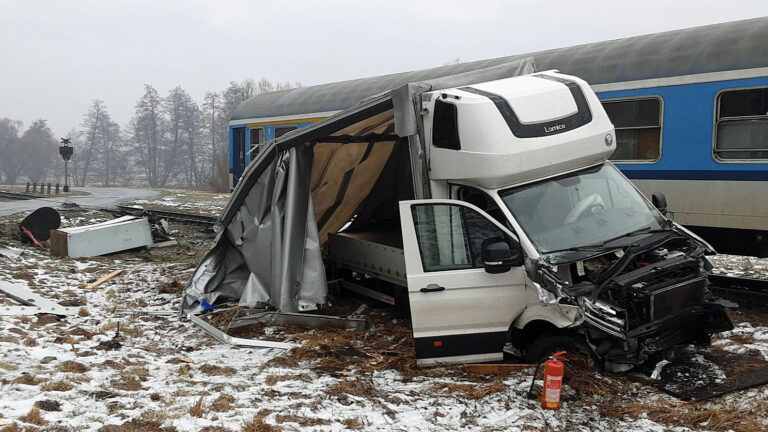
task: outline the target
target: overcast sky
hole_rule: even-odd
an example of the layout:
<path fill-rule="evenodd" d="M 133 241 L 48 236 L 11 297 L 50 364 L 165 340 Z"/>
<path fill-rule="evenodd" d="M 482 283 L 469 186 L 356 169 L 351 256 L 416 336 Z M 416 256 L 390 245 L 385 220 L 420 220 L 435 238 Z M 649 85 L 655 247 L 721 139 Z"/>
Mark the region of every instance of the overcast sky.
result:
<path fill-rule="evenodd" d="M 92 99 L 103 99 L 116 122 L 127 125 L 145 83 L 153 85 L 163 95 L 179 84 L 199 102 L 206 91 L 224 89 L 230 81 L 264 77 L 273 81 L 298 81 L 308 85 L 438 66 L 458 58 L 469 61 L 617 38 L 768 15 L 768 0 L 750 0 L 536 1 L 420 1 L 416 0 L 354 1 L 327 0 L 319 1 L 132 1 L 0 0 L 0 116 L 22 120 L 26 125 L 38 118 L 46 119 L 58 137 L 79 124 Z"/>

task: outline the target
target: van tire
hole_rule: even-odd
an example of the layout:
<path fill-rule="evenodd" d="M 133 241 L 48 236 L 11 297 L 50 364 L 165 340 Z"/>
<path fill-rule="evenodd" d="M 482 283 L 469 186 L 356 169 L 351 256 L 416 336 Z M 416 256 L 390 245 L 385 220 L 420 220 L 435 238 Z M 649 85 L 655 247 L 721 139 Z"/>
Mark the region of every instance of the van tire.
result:
<path fill-rule="evenodd" d="M 527 347 L 524 359 L 527 363 L 536 364 L 545 360 L 554 353 L 561 351 L 566 351 L 570 353 L 575 352 L 580 352 L 578 341 L 569 336 L 559 335 L 552 335 L 538 338 Z"/>

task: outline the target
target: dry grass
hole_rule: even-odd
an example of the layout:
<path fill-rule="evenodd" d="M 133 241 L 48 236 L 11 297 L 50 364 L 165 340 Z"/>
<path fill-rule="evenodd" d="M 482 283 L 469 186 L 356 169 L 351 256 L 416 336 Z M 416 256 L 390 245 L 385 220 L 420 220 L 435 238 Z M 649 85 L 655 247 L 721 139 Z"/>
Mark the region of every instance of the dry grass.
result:
<path fill-rule="evenodd" d="M 15 384 L 30 385 L 35 386 L 33 385 L 38 385 L 41 381 L 40 379 L 36 378 L 34 374 L 30 373 L 25 373 L 11 381 L 11 383 Z"/>
<path fill-rule="evenodd" d="M 183 291 L 184 285 L 176 279 L 169 282 L 161 283 L 158 287 L 158 292 L 164 294 L 179 294 Z"/>
<path fill-rule="evenodd" d="M 64 361 L 59 365 L 57 369 L 59 372 L 80 373 L 84 373 L 88 371 L 88 367 L 85 364 L 74 361 Z"/>
<path fill-rule="evenodd" d="M 128 391 L 138 391 L 144 389 L 140 382 L 134 375 L 129 375 L 121 374 L 120 378 L 111 381 L 110 384 L 114 389 Z"/>
<path fill-rule="evenodd" d="M 275 416 L 275 421 L 279 423 L 296 423 L 303 427 L 324 426 L 330 425 L 331 421 L 325 419 L 304 417 L 299 416 L 295 415 L 283 415 L 279 414 Z"/>
<path fill-rule="evenodd" d="M 125 371 L 125 374 L 140 377 L 148 377 L 150 374 L 148 368 L 147 368 L 143 366 L 134 366 Z"/>
<path fill-rule="evenodd" d="M 0 432 L 22 432 L 22 430 L 19 426 L 18 423 L 15 422 L 0 428 Z"/>
<path fill-rule="evenodd" d="M 54 381 L 44 384 L 41 388 L 42 391 L 52 391 L 65 392 L 70 390 L 73 388 L 71 384 L 65 381 Z"/>
<path fill-rule="evenodd" d="M 201 396 L 193 405 L 188 411 L 191 416 L 200 418 L 204 415 L 203 404 L 204 398 Z"/>
<path fill-rule="evenodd" d="M 345 427 L 349 429 L 356 430 L 361 429 L 363 426 L 361 420 L 357 417 L 354 418 L 346 419 L 341 420 L 341 422 Z"/>
<path fill-rule="evenodd" d="M 255 418 L 250 422 L 245 422 L 241 427 L 242 432 L 279 432 L 281 429 L 266 423 L 260 418 L 253 417 Z"/>
<path fill-rule="evenodd" d="M 344 380 L 338 382 L 326 390 L 326 394 L 340 396 L 338 395 L 347 394 L 370 399 L 381 395 L 380 391 L 368 380 L 358 379 L 354 379 L 352 380 Z"/>
<path fill-rule="evenodd" d="M 34 406 L 26 415 L 19 418 L 21 421 L 41 426 L 45 426 L 49 423 L 42 417 L 41 412 L 39 407 Z"/>
<path fill-rule="evenodd" d="M 211 411 L 220 412 L 226 412 L 232 410 L 232 405 L 236 400 L 234 396 L 227 394 L 222 394 L 214 400 L 211 405 L 210 408 Z"/>
<path fill-rule="evenodd" d="M 502 380 L 498 379 L 486 385 L 466 384 L 440 383 L 431 385 L 428 389 L 428 391 L 437 392 L 442 392 L 444 391 L 471 400 L 477 400 L 482 399 L 489 395 L 507 390 L 506 386 Z"/>
<path fill-rule="evenodd" d="M 238 371 L 234 368 L 230 367 L 205 364 L 199 367 L 200 371 L 208 375 L 223 376 L 229 376 L 233 375 Z"/>
<path fill-rule="evenodd" d="M 78 311 L 78 316 L 83 317 L 87 317 L 90 315 L 89 311 L 85 308 L 80 308 Z"/>
<path fill-rule="evenodd" d="M 768 430 L 766 426 L 761 424 L 755 417 L 755 413 L 768 411 L 768 402 L 762 401 L 753 409 L 746 411 L 737 404 L 726 405 L 720 408 L 712 408 L 710 402 L 647 404 L 634 403 L 614 404 L 600 407 L 600 413 L 607 416 L 619 418 L 629 417 L 635 419 L 642 417 L 646 417 L 658 423 L 670 426 L 677 426 L 691 428 L 701 427 L 714 431 L 755 432 Z"/>
<path fill-rule="evenodd" d="M 116 321 L 112 321 L 104 325 L 99 328 L 100 332 L 105 334 L 114 332 L 118 332 L 118 325 L 119 327 L 119 334 L 122 336 L 128 336 L 133 338 L 137 338 L 143 336 L 143 331 L 139 327 L 126 325 L 120 323 Z"/>
<path fill-rule="evenodd" d="M 8 371 L 14 371 L 18 370 L 18 366 L 12 363 L 11 363 L 4 361 L 0 361 L 0 369 L 2 369 Z"/>
<path fill-rule="evenodd" d="M 295 380 L 298 378 L 297 377 L 290 375 L 268 375 L 265 379 L 265 383 L 270 386 L 273 386 L 279 382 L 291 380 Z"/>

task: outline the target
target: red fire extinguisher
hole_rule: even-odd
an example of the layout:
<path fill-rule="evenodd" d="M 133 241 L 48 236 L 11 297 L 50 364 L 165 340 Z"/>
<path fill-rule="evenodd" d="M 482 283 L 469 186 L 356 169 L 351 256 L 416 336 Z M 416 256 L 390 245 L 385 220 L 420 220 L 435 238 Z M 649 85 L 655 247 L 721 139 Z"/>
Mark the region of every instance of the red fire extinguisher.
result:
<path fill-rule="evenodd" d="M 541 396 L 541 405 L 543 409 L 555 410 L 559 409 L 560 405 L 562 382 L 564 374 L 564 366 L 563 362 L 568 360 L 564 356 L 568 353 L 565 351 L 561 351 L 553 354 L 545 363 L 544 380 Z"/>

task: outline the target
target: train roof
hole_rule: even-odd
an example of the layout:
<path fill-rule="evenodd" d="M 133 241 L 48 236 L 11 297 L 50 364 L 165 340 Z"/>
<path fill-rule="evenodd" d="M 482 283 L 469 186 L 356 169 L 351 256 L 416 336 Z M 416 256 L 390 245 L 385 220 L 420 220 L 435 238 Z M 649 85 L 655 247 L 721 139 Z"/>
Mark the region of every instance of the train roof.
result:
<path fill-rule="evenodd" d="M 530 53 L 414 71 L 312 86 L 256 95 L 241 103 L 232 114 L 231 121 L 317 113 L 327 113 L 348 109 L 367 97 L 396 88 L 408 83 L 448 76 L 502 64 L 526 57 L 533 57 L 538 71 L 554 69 L 583 78 L 592 85 L 725 71 L 768 67 L 768 17 L 752 19 L 671 31 Z"/>

